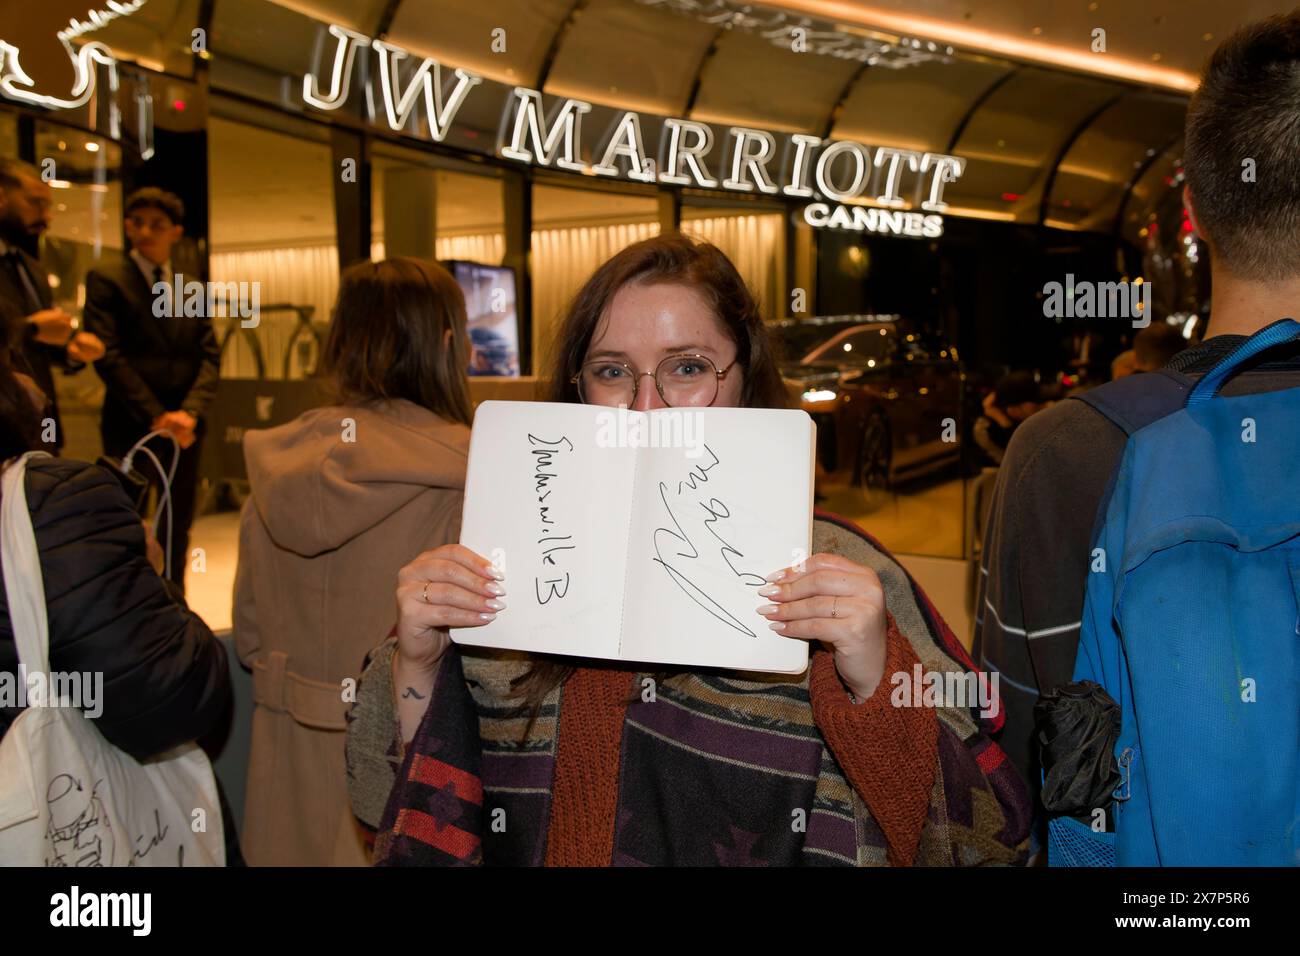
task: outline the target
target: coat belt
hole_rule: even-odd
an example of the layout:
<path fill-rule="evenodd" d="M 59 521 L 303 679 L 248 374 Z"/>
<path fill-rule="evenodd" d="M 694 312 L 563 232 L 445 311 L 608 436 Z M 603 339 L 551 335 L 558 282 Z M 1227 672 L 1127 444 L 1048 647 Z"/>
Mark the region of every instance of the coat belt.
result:
<path fill-rule="evenodd" d="M 272 712 L 288 713 L 296 722 L 311 728 L 327 730 L 346 730 L 346 716 L 351 704 L 343 699 L 343 687 L 339 684 L 316 681 L 301 676 L 288 669 L 288 655 L 281 651 L 273 651 L 252 663 L 254 701 Z"/>

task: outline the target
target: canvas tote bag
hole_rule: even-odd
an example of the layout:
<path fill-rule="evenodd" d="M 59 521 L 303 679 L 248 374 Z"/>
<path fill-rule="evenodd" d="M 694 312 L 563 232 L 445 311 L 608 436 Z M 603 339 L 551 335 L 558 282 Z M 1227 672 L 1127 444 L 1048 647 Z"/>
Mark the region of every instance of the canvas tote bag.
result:
<path fill-rule="evenodd" d="M 0 741 L 0 866 L 225 866 L 225 853 L 221 813 L 211 766 L 203 751 L 191 742 L 143 763 L 111 745 L 78 707 L 31 701 Z M 27 462 L 37 451 L 9 461 L 0 483 L 0 559 L 18 657 L 27 674 L 50 675 L 47 621 L 42 573 L 24 489 Z"/>

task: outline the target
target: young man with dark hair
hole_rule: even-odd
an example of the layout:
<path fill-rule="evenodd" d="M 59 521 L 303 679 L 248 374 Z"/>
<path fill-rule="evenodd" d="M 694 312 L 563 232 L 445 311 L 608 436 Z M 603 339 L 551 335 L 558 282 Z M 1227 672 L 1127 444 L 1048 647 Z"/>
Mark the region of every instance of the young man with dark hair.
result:
<path fill-rule="evenodd" d="M 1300 311 L 1300 10 L 1246 27 L 1226 40 L 1211 57 L 1187 114 L 1184 156 L 1186 209 L 1210 253 L 1213 305 L 1205 342 L 1174 355 L 1160 375 L 1188 384 L 1203 375 L 1255 331 Z M 985 546 L 974 650 L 984 665 L 998 672 L 1007 721 L 1000 743 L 1037 794 L 1040 774 L 1033 737 L 1033 707 L 1040 695 L 1072 680 L 1094 527 L 1099 508 L 1127 441 L 1125 431 L 1089 403 L 1069 399 L 1035 416 L 1016 431 L 999 474 Z M 1248 394 L 1300 386 L 1300 350 L 1292 347 L 1227 382 L 1221 394 Z"/>
<path fill-rule="evenodd" d="M 52 366 L 58 365 L 68 372 L 75 372 L 104 354 L 103 343 L 93 334 L 74 330 L 73 317 L 54 305 L 48 276 L 32 252 L 35 243 L 51 224 L 52 204 L 51 188 L 34 166 L 16 159 L 0 158 L 0 319 L 4 327 L 4 344 L 11 352 L 14 369 L 34 382 L 45 395 L 41 418 L 53 420 L 53 436 L 42 426 L 42 439 L 53 437 L 51 442 L 43 441 L 42 447 L 53 453 L 63 446 L 62 425 L 57 404 Z"/>
<path fill-rule="evenodd" d="M 125 231 L 131 248 L 128 255 L 90 271 L 86 281 L 85 325 L 101 337 L 107 350 L 95 367 L 107 386 L 100 429 L 106 454 L 120 457 L 150 431 L 169 432 L 181 449 L 170 491 L 171 503 L 170 578 L 182 589 L 196 496 L 204 416 L 215 394 L 219 376 L 219 351 L 210 316 L 185 316 L 171 293 L 179 275 L 171 260 L 172 249 L 182 236 L 184 208 L 178 196 L 149 186 L 130 195 L 125 202 Z M 169 468 L 174 452 L 172 442 L 158 435 L 146 445 Z M 142 455 L 135 460 L 136 467 L 158 485 L 162 482 L 153 463 Z M 167 522 L 159 522 L 155 530 L 161 543 L 167 548 Z M 162 295 L 174 308 L 155 310 Z"/>

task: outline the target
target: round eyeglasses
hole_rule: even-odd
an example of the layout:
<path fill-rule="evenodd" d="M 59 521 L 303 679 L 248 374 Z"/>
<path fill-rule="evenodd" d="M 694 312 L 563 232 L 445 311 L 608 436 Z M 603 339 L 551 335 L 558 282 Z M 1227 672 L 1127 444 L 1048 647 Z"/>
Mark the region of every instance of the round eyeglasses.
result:
<path fill-rule="evenodd" d="M 735 359 L 721 370 L 706 356 L 698 354 L 677 354 L 663 359 L 654 371 L 637 373 L 628 364 L 611 360 L 598 360 L 586 363 L 569 381 L 577 385 L 580 399 L 585 403 L 611 406 L 626 405 L 630 407 L 634 404 L 640 379 L 645 376 L 653 376 L 659 394 L 665 405 L 673 407 L 708 406 L 716 399 L 720 383 L 736 364 Z"/>

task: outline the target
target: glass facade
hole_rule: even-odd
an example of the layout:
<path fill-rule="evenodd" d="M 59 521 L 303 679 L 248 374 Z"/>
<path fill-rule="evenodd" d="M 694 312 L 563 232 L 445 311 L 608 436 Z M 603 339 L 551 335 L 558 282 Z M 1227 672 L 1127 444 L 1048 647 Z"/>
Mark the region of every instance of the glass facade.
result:
<path fill-rule="evenodd" d="M 658 202 L 650 196 L 537 184 L 532 189 L 532 224 L 531 243 L 533 290 L 533 335 L 534 353 L 543 364 L 570 300 L 599 264 L 630 244 L 659 234 Z M 537 368 L 544 373 L 545 363 Z"/>
<path fill-rule="evenodd" d="M 465 173 L 455 161 L 384 143 L 376 146 L 372 159 L 372 253 L 375 259 L 397 254 L 444 260 L 468 260 L 490 265 L 500 265 L 505 257 L 505 211 L 501 176 L 490 173 Z"/>
<path fill-rule="evenodd" d="M 261 289 L 262 326 L 249 331 L 218 315 L 226 377 L 297 380 L 313 371 L 342 268 L 361 256 L 413 255 L 460 265 L 478 321 L 496 322 L 491 308 L 507 285 L 519 343 L 514 367 L 534 389 L 569 301 L 597 265 L 630 243 L 672 228 L 714 243 L 732 259 L 777 337 L 796 400 L 818 420 L 820 485 L 828 506 L 868 521 L 886 544 L 901 551 L 961 556 L 971 547 L 971 397 L 1014 367 L 1069 370 L 1069 330 L 1040 320 L 1034 292 L 1064 268 L 1177 276 L 1178 289 L 1156 294 L 1157 315 L 1190 316 L 1204 284 L 1172 201 L 1185 96 L 1042 65 L 853 33 L 814 33 L 806 50 L 793 49 L 787 22 L 757 9 L 723 23 L 698 5 L 590 0 L 576 16 L 568 0 L 461 4 L 325 0 L 152 0 L 138 12 L 109 21 L 94 36 L 117 56 L 123 109 L 115 118 L 102 96 L 74 115 L 24 131 L 17 110 L 0 111 L 0 153 L 54 157 L 61 168 L 56 223 L 42 250 L 61 302 L 78 308 L 84 295 L 77 276 L 99 257 L 120 250 L 123 193 L 159 179 L 183 132 L 204 136 L 184 255 L 216 282 L 256 282 Z M 864 144 L 860 196 L 844 201 L 845 215 L 887 214 L 888 163 L 870 153 L 877 146 L 962 157 L 964 169 L 944 186 L 943 234 L 922 239 L 816 225 L 806 218 L 810 201 L 827 198 L 812 167 L 803 172 L 816 194 L 781 189 L 791 174 L 791 135 Z M 539 121 L 553 123 L 565 96 L 586 101 L 574 157 L 588 175 L 562 169 L 568 141 L 558 138 L 522 159 L 503 150 L 520 89 L 541 91 Z M 711 139 L 704 170 L 716 185 L 659 181 L 668 116 L 698 123 Z M 735 191 L 737 128 L 771 132 L 778 147 L 768 164 L 777 188 Z M 623 110 L 639 111 L 641 179 L 623 149 L 610 176 L 593 172 Z M 800 365 L 837 364 L 835 417 L 808 397 L 828 390 L 801 384 Z M 890 329 L 880 355 L 834 336 L 852 322 Z M 429 111 L 449 108 L 460 67 L 477 77 L 451 123 L 440 129 Z M 856 181 L 851 150 L 825 171 L 832 193 Z M 928 181 L 909 172 L 900 192 L 910 210 L 927 198 Z M 1093 344 L 1105 352 L 1127 347 L 1127 336 L 1108 333 Z M 426 56 L 438 59 L 437 87 L 423 89 Z M 933 431 L 957 423 L 957 441 L 936 447 Z M 473 384 L 476 400 L 494 393 L 482 378 Z M 146 140 L 139 125 L 151 116 L 159 129 Z M 863 355 L 878 365 L 851 367 Z"/>
<path fill-rule="evenodd" d="M 214 318 L 219 339 L 232 338 L 223 352 L 222 376 L 245 378 L 297 378 L 314 364 L 312 356 L 327 325 L 338 283 L 339 261 L 334 210 L 334 173 L 325 131 L 315 124 L 277 122 L 274 128 L 249 122 L 266 115 L 245 110 L 238 120 L 233 112 L 212 116 L 209 123 L 210 171 L 210 278 L 217 283 L 258 283 L 262 317 L 256 329 L 246 330 L 226 314 Z"/>

